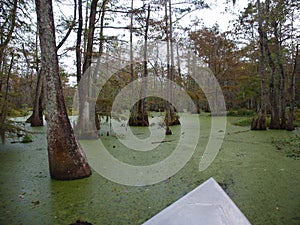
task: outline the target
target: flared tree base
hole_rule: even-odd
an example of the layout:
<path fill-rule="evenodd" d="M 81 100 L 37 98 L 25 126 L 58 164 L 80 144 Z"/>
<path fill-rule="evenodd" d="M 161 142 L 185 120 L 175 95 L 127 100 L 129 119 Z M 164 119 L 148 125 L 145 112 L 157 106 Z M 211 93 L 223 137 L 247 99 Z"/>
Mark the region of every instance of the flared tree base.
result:
<path fill-rule="evenodd" d="M 172 135 L 172 132 L 170 128 L 168 126 L 166 129 L 165 135 Z"/>
<path fill-rule="evenodd" d="M 251 124 L 251 130 L 266 130 L 267 128 L 266 124 L 266 120 L 265 116 L 260 115 L 260 116 L 257 117 L 259 118 L 253 118 Z"/>
<path fill-rule="evenodd" d="M 168 116 L 166 115 L 165 119 L 165 123 L 169 125 L 170 126 L 179 125 L 181 124 L 179 118 L 179 116 L 177 114 L 173 113 L 169 118 L 168 122 L 167 120 Z"/>
<path fill-rule="evenodd" d="M 141 113 L 141 111 L 138 115 L 134 115 L 132 114 L 129 119 L 128 125 L 131 126 L 143 126 L 147 127 L 149 126 L 148 113 Z"/>
<path fill-rule="evenodd" d="M 26 123 L 30 123 L 32 127 L 39 127 L 44 125 L 43 122 L 43 117 L 35 113 L 33 113 L 26 121 Z"/>

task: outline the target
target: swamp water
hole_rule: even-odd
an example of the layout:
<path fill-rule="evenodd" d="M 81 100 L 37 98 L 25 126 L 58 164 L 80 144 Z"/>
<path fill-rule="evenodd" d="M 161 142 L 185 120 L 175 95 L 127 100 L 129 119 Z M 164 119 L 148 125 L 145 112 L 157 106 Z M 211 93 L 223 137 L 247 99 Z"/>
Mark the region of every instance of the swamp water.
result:
<path fill-rule="evenodd" d="M 208 140 L 210 129 L 210 118 L 206 115 L 200 115 L 200 136 L 198 145 L 192 157 L 183 169 L 170 178 L 156 184 L 138 187 L 126 186 L 112 182 L 94 172 L 90 178 L 72 181 L 59 181 L 51 180 L 49 175 L 45 132 L 45 128 L 27 128 L 37 133 L 33 135 L 33 142 L 26 144 L 10 144 L 8 139 L 6 145 L 0 145 L 0 225 L 7 225 L 21 224 L 32 225 L 48 224 L 53 225 L 66 225 L 74 222 L 79 219 L 97 225 L 106 225 L 141 224 L 175 201 L 195 188 L 210 177 L 215 178 L 253 225 L 284 224 L 300 224 L 300 160 L 296 157 L 288 157 L 284 150 L 288 151 L 290 147 L 286 145 L 279 150 L 274 144 L 274 140 L 287 140 L 293 136 L 297 135 L 297 131 L 293 132 L 279 131 L 249 131 L 249 127 L 238 127 L 231 124 L 240 118 L 228 118 L 226 133 L 222 147 L 216 158 L 207 170 L 199 172 L 198 168 L 201 157 Z M 102 142 L 112 155 L 122 161 L 132 164 L 136 163 L 149 164 L 159 161 L 171 154 L 181 132 L 179 126 L 172 128 L 174 135 L 166 137 L 159 147 L 147 155 L 124 148 L 107 125 L 102 124 Z M 149 135 L 149 128 L 133 128 L 132 131 L 141 139 Z M 191 119 L 198 115 L 189 115 Z M 109 130 L 110 135 L 106 136 Z"/>

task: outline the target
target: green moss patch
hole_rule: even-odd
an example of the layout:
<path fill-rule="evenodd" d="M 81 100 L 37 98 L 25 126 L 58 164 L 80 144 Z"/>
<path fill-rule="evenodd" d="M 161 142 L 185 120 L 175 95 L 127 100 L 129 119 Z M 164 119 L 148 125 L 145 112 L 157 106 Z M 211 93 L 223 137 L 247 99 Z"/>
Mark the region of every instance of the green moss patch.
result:
<path fill-rule="evenodd" d="M 48 164 L 46 138 L 46 127 L 35 128 L 25 127 L 35 132 L 32 137 L 35 141 L 25 145 L 20 143 L 0 145 L 0 152 L 0 198 L 0 224 L 6 225 L 11 224 L 46 224 L 53 225 L 70 224 L 78 220 L 87 221 L 95 225 L 100 224 L 141 224 L 198 186 L 210 177 L 214 177 L 229 195 L 253 225 L 260 225 L 283 224 L 294 225 L 299 224 L 300 212 L 300 204 L 299 200 L 300 192 L 300 170 L 299 161 L 282 153 L 289 150 L 297 140 L 299 133 L 276 130 L 258 131 L 245 131 L 245 127 L 235 126 L 230 123 L 236 118 L 228 118 L 226 134 L 222 147 L 213 163 L 204 172 L 199 172 L 199 164 L 210 135 L 210 117 L 206 115 L 200 115 L 200 138 L 194 154 L 189 162 L 175 175 L 157 184 L 138 187 L 127 186 L 118 184 L 106 179 L 95 172 L 89 178 L 71 181 L 55 181 L 50 178 Z M 153 163 L 169 155 L 158 149 L 151 154 L 150 150 L 148 158 L 143 155 L 137 155 L 135 160 L 133 159 L 134 153 L 124 149 L 113 134 L 109 136 L 104 135 L 100 137 L 113 156 L 125 162 L 133 164 L 137 160 Z M 176 145 L 177 141 L 163 142 L 159 148 L 169 151 Z M 147 128 L 143 129 L 137 128 L 136 133 L 141 138 L 148 136 Z M 280 144 L 280 151 L 274 141 Z"/>

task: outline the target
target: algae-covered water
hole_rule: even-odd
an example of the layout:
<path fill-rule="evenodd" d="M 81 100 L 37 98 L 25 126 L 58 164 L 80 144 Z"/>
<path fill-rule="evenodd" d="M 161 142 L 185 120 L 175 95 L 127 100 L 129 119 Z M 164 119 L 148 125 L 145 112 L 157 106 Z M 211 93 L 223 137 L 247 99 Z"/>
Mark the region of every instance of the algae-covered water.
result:
<path fill-rule="evenodd" d="M 69 224 L 79 219 L 97 225 L 106 225 L 141 224 L 172 203 L 192 190 L 210 177 L 214 177 L 221 185 L 253 225 L 284 224 L 300 224 L 300 162 L 299 157 L 287 157 L 287 153 L 291 147 L 286 141 L 297 137 L 297 131 L 292 132 L 280 131 L 250 131 L 248 127 L 239 127 L 231 124 L 240 118 L 228 118 L 226 133 L 222 147 L 216 158 L 207 170 L 199 172 L 199 162 L 207 142 L 210 131 L 210 117 L 206 115 L 200 115 L 201 129 L 199 143 L 191 159 L 180 171 L 170 178 L 156 184 L 137 187 L 121 185 L 111 181 L 94 172 L 90 178 L 72 181 L 56 181 L 51 179 L 49 175 L 45 132 L 46 128 L 29 128 L 36 132 L 33 136 L 33 142 L 26 144 L 18 143 L 14 144 L 8 143 L 0 146 L 0 183 L 0 225 L 6 225 L 22 224 L 31 225 L 39 224 L 60 225 Z M 132 152 L 124 147 L 105 124 L 102 124 L 103 128 L 101 139 L 104 145 L 114 157 L 129 163 L 153 163 L 167 157 L 177 143 L 177 139 L 181 134 L 179 126 L 173 128 L 174 135 L 168 137 L 153 152 L 149 151 L 147 156 L 143 153 Z M 148 128 L 135 128 L 131 130 L 141 139 L 150 135 Z M 279 142 L 286 143 L 279 147 L 275 143 Z M 191 119 L 198 115 L 190 115 Z"/>

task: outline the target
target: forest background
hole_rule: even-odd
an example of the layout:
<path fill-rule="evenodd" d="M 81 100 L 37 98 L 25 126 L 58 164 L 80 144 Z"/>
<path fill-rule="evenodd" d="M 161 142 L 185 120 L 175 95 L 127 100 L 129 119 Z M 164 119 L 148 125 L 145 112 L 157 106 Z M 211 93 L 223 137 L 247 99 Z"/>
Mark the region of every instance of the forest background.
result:
<path fill-rule="evenodd" d="M 172 42 L 182 46 L 188 46 L 211 70 L 217 78 L 225 97 L 228 115 L 252 115 L 251 129 L 283 129 L 292 130 L 299 125 L 300 87 L 299 48 L 299 14 L 300 2 L 291 0 L 262 1 L 249 1 L 247 6 L 239 12 L 231 22 L 230 30 L 222 30 L 218 24 L 208 26 L 196 15 L 210 7 L 206 1 L 125 1 L 106 0 L 78 1 L 55 1 L 55 30 L 60 67 L 59 67 L 65 103 L 69 113 L 72 108 L 73 99 L 77 84 L 95 57 L 100 57 L 104 53 L 125 43 L 148 41 L 154 43 L 159 40 L 168 40 L 173 50 Z M 34 111 L 29 121 L 33 127 L 43 125 L 42 117 L 46 102 L 44 97 L 45 87 L 38 34 L 37 24 L 33 15 L 35 11 L 34 2 L 17 0 L 9 1 L 1 1 L 0 76 L 0 131 L 3 142 L 7 132 L 18 132 L 21 128 L 14 126 L 8 119 L 9 117 L 22 116 Z M 113 77 L 99 95 L 96 112 L 99 116 L 108 114 L 114 99 L 120 89 L 143 74 L 139 73 L 134 74 L 131 69 L 131 73 L 121 73 Z M 186 55 L 185 58 L 172 58 L 175 74 L 171 78 L 184 88 L 197 106 L 197 112 L 210 111 L 205 96 L 202 91 L 188 75 L 180 74 L 180 60 L 192 62 L 192 55 Z M 148 110 L 163 110 L 164 103 L 153 99 L 148 99 Z M 166 72 L 156 73 L 155 81 L 163 85 Z M 151 71 L 165 70 L 159 65 L 149 66 L 146 68 Z M 72 16 L 66 16 L 62 8 L 73 8 Z M 75 69 L 70 70 L 64 63 L 71 60 Z M 232 2 L 228 2 L 224 11 L 230 11 Z M 76 58 L 69 56 L 75 54 Z"/>

